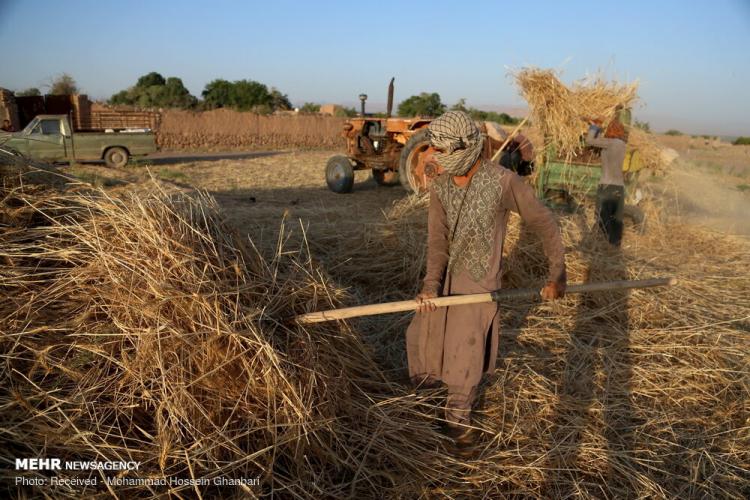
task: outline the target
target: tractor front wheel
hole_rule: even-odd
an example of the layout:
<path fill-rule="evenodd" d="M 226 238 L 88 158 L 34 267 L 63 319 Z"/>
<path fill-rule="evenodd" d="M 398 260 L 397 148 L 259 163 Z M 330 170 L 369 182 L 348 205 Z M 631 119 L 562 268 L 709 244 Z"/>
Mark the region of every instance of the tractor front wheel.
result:
<path fill-rule="evenodd" d="M 326 181 L 329 188 L 333 192 L 342 194 L 351 192 L 354 184 L 354 171 L 351 162 L 347 157 L 338 155 L 333 157 L 328 160 L 326 168 Z"/>

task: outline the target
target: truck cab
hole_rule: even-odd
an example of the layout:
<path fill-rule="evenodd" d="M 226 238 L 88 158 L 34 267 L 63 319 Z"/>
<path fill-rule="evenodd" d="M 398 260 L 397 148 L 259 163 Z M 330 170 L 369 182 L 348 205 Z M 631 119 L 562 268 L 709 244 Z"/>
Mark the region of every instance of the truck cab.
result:
<path fill-rule="evenodd" d="M 48 162 L 103 161 L 110 167 L 124 167 L 130 158 L 155 152 L 156 148 L 154 134 L 149 130 L 130 131 L 74 132 L 67 115 L 37 115 L 21 132 L 0 135 L 0 144 L 13 149 L 26 156 Z"/>
<path fill-rule="evenodd" d="M 11 147 L 24 155 L 48 161 L 57 161 L 68 158 L 71 153 L 72 145 L 72 131 L 66 116 L 62 120 L 60 116 L 50 115 L 41 115 L 34 118 L 22 131 L 12 134 L 10 139 L 4 144 Z"/>

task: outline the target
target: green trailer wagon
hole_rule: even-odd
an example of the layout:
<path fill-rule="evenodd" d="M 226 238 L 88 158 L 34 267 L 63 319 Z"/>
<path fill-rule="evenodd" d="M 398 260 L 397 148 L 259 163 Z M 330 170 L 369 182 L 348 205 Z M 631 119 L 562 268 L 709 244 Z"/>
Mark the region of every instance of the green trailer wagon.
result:
<path fill-rule="evenodd" d="M 537 172 L 535 182 L 536 195 L 551 208 L 574 211 L 583 200 L 595 197 L 601 174 L 601 163 L 599 155 L 591 148 L 584 149 L 584 154 L 569 160 L 558 157 L 554 148 L 548 147 L 545 151 L 541 167 Z M 623 169 L 625 173 L 625 184 L 626 194 L 634 190 L 638 172 L 642 169 L 642 165 L 637 150 L 629 149 L 624 160 Z"/>

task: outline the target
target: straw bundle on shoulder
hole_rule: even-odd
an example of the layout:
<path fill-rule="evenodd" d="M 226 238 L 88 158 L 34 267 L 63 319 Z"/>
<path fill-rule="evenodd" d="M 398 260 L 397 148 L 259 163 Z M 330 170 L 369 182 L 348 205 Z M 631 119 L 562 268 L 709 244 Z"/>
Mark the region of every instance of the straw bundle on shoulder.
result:
<path fill-rule="evenodd" d="M 627 108 L 636 100 L 638 83 L 622 84 L 604 81 L 600 76 L 582 80 L 575 83 L 569 88 L 561 82 L 555 71 L 549 69 L 527 68 L 514 73 L 515 79 L 522 95 L 529 105 L 532 123 L 541 129 L 546 141 L 556 147 L 558 154 L 562 157 L 570 157 L 581 151 L 582 145 L 581 139 L 588 127 L 588 119 L 601 119 L 606 123 L 612 119 L 618 106 Z"/>

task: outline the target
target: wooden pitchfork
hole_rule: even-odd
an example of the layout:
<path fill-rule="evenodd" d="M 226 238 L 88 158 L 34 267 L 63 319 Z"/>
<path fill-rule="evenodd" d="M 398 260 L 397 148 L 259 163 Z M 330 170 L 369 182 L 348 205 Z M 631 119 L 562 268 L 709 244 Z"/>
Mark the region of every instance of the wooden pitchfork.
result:
<path fill-rule="evenodd" d="M 407 300 L 313 312 L 299 315 L 294 318 L 298 323 L 314 323 L 358 317 L 416 310 L 420 304 L 415 300 Z M 532 289 L 506 289 L 487 293 L 447 296 L 427 300 L 437 307 L 442 307 L 495 302 L 515 299 L 540 298 L 540 290 Z M 652 279 L 612 281 L 595 283 L 576 284 L 568 286 L 565 293 L 572 294 L 657 287 L 673 285 L 678 281 L 674 278 L 654 278 Z"/>

